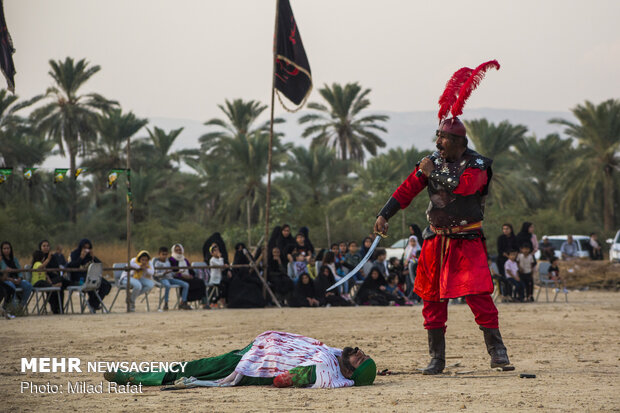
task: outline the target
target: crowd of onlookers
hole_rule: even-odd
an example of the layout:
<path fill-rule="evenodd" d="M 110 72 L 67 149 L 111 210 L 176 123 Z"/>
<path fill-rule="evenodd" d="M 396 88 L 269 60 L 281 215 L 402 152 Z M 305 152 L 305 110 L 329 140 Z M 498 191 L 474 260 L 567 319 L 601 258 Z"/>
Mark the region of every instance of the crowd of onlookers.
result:
<path fill-rule="evenodd" d="M 191 311 L 193 302 L 205 309 L 224 307 L 239 308 L 263 307 L 273 303 L 274 299 L 264 293 L 264 286 L 257 272 L 262 274 L 263 254 L 267 253 L 268 276 L 265 281 L 279 303 L 293 307 L 343 306 L 360 305 L 411 305 L 420 301 L 413 289 L 418 259 L 424 241 L 419 227 L 413 223 L 409 228 L 410 234 L 402 257 L 387 258 L 386 249 L 377 248 L 368 262 L 345 283 L 333 290 L 325 290 L 356 268 L 371 246 L 374 235 L 366 236 L 359 245 L 356 241 L 333 243 L 329 249 L 316 249 L 311 241 L 308 228 L 302 227 L 294 235 L 289 224 L 275 227 L 264 251 L 259 249 L 252 254 L 243 243 L 236 244 L 231 264 L 226 246 L 219 233 L 212 234 L 203 246 L 204 261 L 210 268 L 191 266 L 180 243 L 158 249 L 157 254 L 152 256 L 148 251 L 140 251 L 114 281 L 117 287 L 125 288 L 130 285 L 130 311 L 134 311 L 136 299 L 143 294 L 147 294 L 156 286 L 162 289 L 161 311 L 170 309 L 170 289 L 178 290 L 177 308 Z M 64 291 L 68 286 L 84 284 L 89 264 L 101 262 L 94 253 L 92 241 L 83 238 L 67 259 L 59 246 L 52 252 L 50 241 L 42 240 L 32 255 L 30 278 L 22 272 L 0 272 L 0 301 L 6 317 L 27 307 L 33 288 L 58 287 L 61 294 L 48 293 L 48 302 L 53 313 L 63 313 Z M 554 247 L 545 236 L 539 243 L 532 223 L 524 222 L 519 233 L 515 234 L 511 224 L 505 223 L 497 242 L 497 257 L 489 260 L 491 274 L 497 282 L 503 301 L 533 302 L 534 276 L 538 260 L 534 257 L 539 250 L 539 261 L 549 261 L 549 278 L 566 291 L 559 270 Z M 103 277 L 97 291 L 88 292 L 87 306 L 93 313 L 101 308 L 101 301 L 111 290 L 112 284 Z M 23 269 L 10 243 L 5 241 L 1 245 L 0 269 Z M 569 260 L 577 258 L 577 243 L 570 234 L 560 247 L 561 259 Z M 594 232 L 586 245 L 592 259 L 602 259 L 602 250 Z M 76 269 L 70 272 L 58 270 L 66 268 Z"/>

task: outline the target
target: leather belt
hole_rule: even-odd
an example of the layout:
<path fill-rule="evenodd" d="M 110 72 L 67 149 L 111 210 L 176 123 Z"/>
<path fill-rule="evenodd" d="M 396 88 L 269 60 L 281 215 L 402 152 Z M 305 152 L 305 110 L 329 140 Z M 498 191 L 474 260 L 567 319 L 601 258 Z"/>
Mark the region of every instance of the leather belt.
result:
<path fill-rule="evenodd" d="M 439 228 L 432 225 L 430 226 L 433 232 L 439 235 L 446 235 L 455 234 L 459 233 L 466 232 L 482 228 L 482 221 L 477 222 L 461 226 Z"/>

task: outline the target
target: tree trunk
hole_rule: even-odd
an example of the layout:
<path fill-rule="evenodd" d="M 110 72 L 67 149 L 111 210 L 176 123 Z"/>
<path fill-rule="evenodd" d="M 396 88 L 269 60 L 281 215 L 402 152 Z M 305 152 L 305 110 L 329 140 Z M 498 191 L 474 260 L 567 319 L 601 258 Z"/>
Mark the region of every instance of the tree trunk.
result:
<path fill-rule="evenodd" d="M 248 242 L 247 247 L 250 248 L 251 246 L 251 204 L 249 196 L 246 198 L 247 218 L 247 230 Z"/>
<path fill-rule="evenodd" d="M 75 178 L 76 164 L 76 154 L 77 150 L 70 147 L 70 175 L 68 179 L 69 183 L 71 196 L 70 209 L 70 218 L 71 222 L 75 224 L 77 221 L 77 183 Z"/>
<path fill-rule="evenodd" d="M 327 210 L 325 212 L 325 223 L 326 227 L 327 243 L 327 244 L 328 249 L 331 245 L 331 236 L 330 229 L 329 216 Z"/>
<path fill-rule="evenodd" d="M 603 212 L 604 228 L 605 233 L 609 233 L 613 231 L 615 223 L 615 213 L 614 208 L 615 194 L 613 182 L 612 171 L 611 167 L 605 166 L 604 170 L 603 187 L 603 196 L 604 208 Z"/>

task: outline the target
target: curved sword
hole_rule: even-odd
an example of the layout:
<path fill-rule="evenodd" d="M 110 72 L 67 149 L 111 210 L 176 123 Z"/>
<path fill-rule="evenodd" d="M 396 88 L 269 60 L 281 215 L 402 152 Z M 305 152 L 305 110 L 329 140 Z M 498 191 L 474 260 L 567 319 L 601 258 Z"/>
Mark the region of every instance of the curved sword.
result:
<path fill-rule="evenodd" d="M 336 288 L 344 283 L 359 271 L 368 260 L 371 256 L 381 239 L 385 237 L 383 234 L 375 233 L 378 235 L 373 242 L 364 258 L 360 261 L 358 265 L 346 275 L 337 282 L 327 289 L 325 291 L 330 291 Z"/>

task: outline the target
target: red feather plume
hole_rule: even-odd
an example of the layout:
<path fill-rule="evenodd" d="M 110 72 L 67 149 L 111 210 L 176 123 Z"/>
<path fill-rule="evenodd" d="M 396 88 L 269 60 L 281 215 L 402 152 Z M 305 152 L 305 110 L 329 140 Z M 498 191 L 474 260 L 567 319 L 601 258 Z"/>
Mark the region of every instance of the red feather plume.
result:
<path fill-rule="evenodd" d="M 465 103 L 470 96 L 473 90 L 479 85 L 487 70 L 494 67 L 495 69 L 499 70 L 500 66 L 497 60 L 491 60 L 480 65 L 475 69 L 473 71 L 465 83 L 461 87 L 458 93 L 458 98 L 452 107 L 451 112 L 454 118 L 455 117 L 462 114 Z"/>
<path fill-rule="evenodd" d="M 445 89 L 438 102 L 440 106 L 438 117 L 441 122 L 448 114 L 451 108 L 458 98 L 458 93 L 461 87 L 468 79 L 473 71 L 467 67 L 463 67 L 454 73 L 446 84 Z"/>

